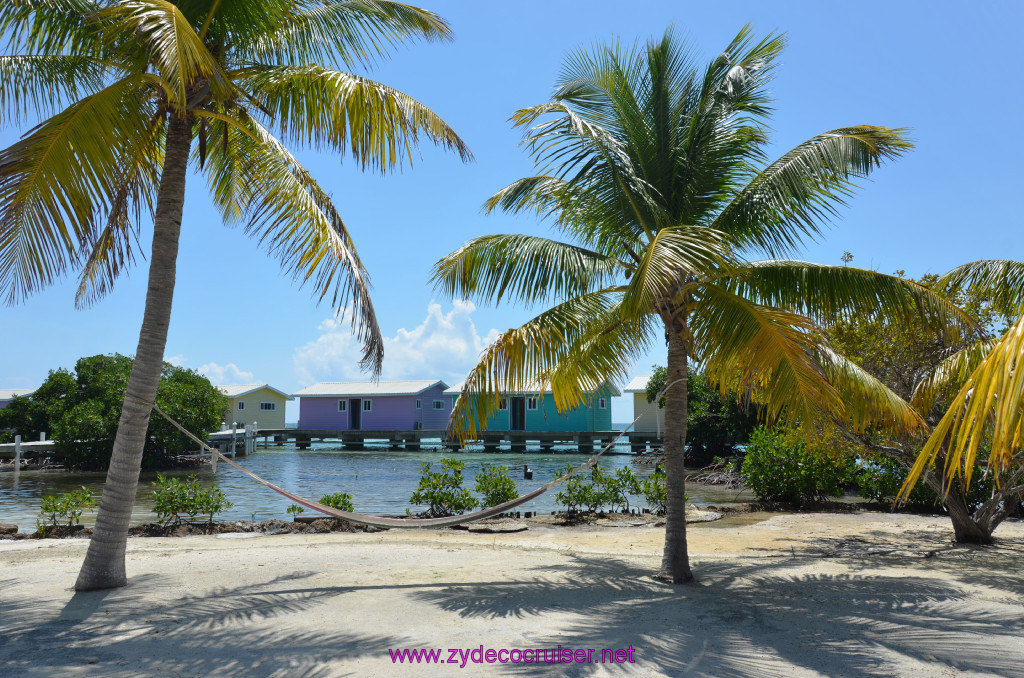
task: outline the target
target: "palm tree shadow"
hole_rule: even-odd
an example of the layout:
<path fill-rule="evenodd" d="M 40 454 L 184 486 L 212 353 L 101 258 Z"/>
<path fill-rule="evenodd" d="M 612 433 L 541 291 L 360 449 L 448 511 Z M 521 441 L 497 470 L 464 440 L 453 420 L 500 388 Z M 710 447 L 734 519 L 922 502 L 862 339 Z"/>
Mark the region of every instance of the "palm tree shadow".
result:
<path fill-rule="evenodd" d="M 218 588 L 204 596 L 175 597 L 164 577 L 150 575 L 133 578 L 131 588 L 75 593 L 55 617 L 44 607 L 38 610 L 26 609 L 0 617 L 0 666 L 4 675 L 59 675 L 77 671 L 107 675 L 202 675 L 247 676 L 300 675 L 316 678 L 329 675 L 331 662 L 367 656 L 378 658 L 403 642 L 396 637 L 360 633 L 354 630 L 305 632 L 288 627 L 288 617 L 308 611 L 348 591 L 343 588 L 282 589 L 281 585 L 312 574 L 303 572 L 254 585 Z M 162 587 L 169 591 L 165 599 L 154 603 L 151 592 Z"/>
<path fill-rule="evenodd" d="M 1021 578 L 1016 574 L 989 573 L 982 584 L 1005 594 L 1010 604 L 994 604 L 972 600 L 960 586 L 926 576 L 855 574 L 841 576 L 769 574 L 763 563 L 710 562 L 701 564 L 702 580 L 691 586 L 671 587 L 652 580 L 648 573 L 624 562 L 576 555 L 568 570 L 538 572 L 535 581 L 501 582 L 419 591 L 415 596 L 462 616 L 501 619 L 574 611 L 578 620 L 553 632 L 540 630 L 522 638 L 523 647 L 593 649 L 634 648 L 635 669 L 673 676 L 789 676 L 796 667 L 824 675 L 869 676 L 892 675 L 901 661 L 922 667 L 937 662 L 963 670 L 985 671 L 998 675 L 1024 675 L 1024 650 L 1017 641 L 1024 630 Z M 505 664 L 506 672 L 547 674 L 557 667 L 543 664 Z M 574 664 L 557 666 L 566 675 L 587 675 L 602 671 L 601 664 Z M 772 565 L 771 573 L 816 562 L 813 558 L 797 557 Z"/>

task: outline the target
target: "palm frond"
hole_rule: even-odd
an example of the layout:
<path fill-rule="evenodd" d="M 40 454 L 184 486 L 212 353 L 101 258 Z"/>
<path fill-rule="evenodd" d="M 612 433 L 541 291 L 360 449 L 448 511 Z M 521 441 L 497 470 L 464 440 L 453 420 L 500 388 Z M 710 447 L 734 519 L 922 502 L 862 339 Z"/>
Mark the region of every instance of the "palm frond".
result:
<path fill-rule="evenodd" d="M 633 273 L 623 300 L 623 311 L 628 316 L 661 312 L 658 303 L 673 300 L 684 286 L 700 277 L 731 266 L 722 234 L 706 227 L 677 226 L 663 228 L 657 232 L 653 240 L 643 253 L 641 262 Z"/>
<path fill-rule="evenodd" d="M 325 146 L 337 151 L 348 150 L 361 166 L 383 170 L 413 159 L 413 150 L 419 146 L 420 133 L 436 144 L 457 152 L 464 161 L 472 159 L 468 147 L 442 119 L 418 101 L 390 87 L 355 75 L 311 65 L 300 67 L 256 67 L 232 73 L 289 140 L 319 148 Z"/>
<path fill-rule="evenodd" d="M 92 243 L 91 250 L 79 275 L 79 285 L 75 298 L 76 308 L 86 308 L 97 302 L 109 293 L 118 277 L 134 265 L 136 252 L 141 250 L 138 239 L 142 214 L 155 215 L 160 169 L 163 163 L 163 144 L 166 132 L 165 116 L 157 115 L 151 121 L 149 128 L 134 147 L 134 154 L 123 168 L 121 182 L 108 213 L 105 226 Z"/>
<path fill-rule="evenodd" d="M 19 54 L 41 54 L 96 55 L 100 36 L 94 19 L 105 3 L 100 0 L 4 0 L 0 5 L 0 36 L 6 39 L 9 52 Z"/>
<path fill-rule="evenodd" d="M 864 432 L 873 427 L 879 427 L 903 435 L 911 436 L 928 432 L 928 426 L 916 410 L 888 387 L 852 361 L 825 346 L 819 348 L 820 359 L 829 382 L 841 394 L 844 418 L 855 432 Z"/>
<path fill-rule="evenodd" d="M 297 9 L 281 15 L 279 22 L 272 23 L 263 30 L 241 35 L 235 48 L 240 59 L 257 63 L 324 64 L 345 67 L 366 66 L 387 55 L 401 43 L 417 39 L 432 41 L 452 39 L 453 33 L 445 20 L 432 12 L 402 3 L 379 0 L 299 0 Z"/>
<path fill-rule="evenodd" d="M 500 335 L 484 352 L 464 383 L 462 394 L 453 410 L 450 425 L 454 433 L 462 439 L 472 439 L 485 423 L 489 415 L 497 408 L 499 400 L 503 394 L 538 390 L 545 376 L 560 364 L 583 338 L 605 328 L 600 321 L 608 318 L 608 313 L 618 302 L 619 292 L 613 289 L 585 294 L 559 304 L 531 319 L 518 328 L 510 329 Z"/>
<path fill-rule="evenodd" d="M 912 395 L 911 404 L 920 411 L 925 412 L 929 411 L 943 394 L 953 390 L 958 390 L 962 385 L 998 343 L 1000 339 L 991 337 L 976 342 L 944 358 L 938 365 L 922 378 L 916 386 Z"/>
<path fill-rule="evenodd" d="M 246 233 L 257 239 L 260 245 L 279 259 L 283 269 L 302 285 L 310 284 L 318 301 L 327 301 L 339 312 L 348 310 L 354 332 L 363 345 L 362 367 L 376 376 L 380 372 L 383 356 L 383 342 L 370 296 L 369 276 L 357 253 L 349 232 L 329 197 L 303 167 L 269 131 L 241 112 L 236 112 L 239 123 L 249 129 L 249 134 L 221 120 L 215 120 L 212 126 L 214 140 L 226 134 L 227 142 L 210 144 L 210 162 L 206 165 L 215 200 L 225 214 L 237 214 L 247 222 Z"/>
<path fill-rule="evenodd" d="M 176 5 L 166 0 L 122 0 L 105 8 L 99 15 L 101 20 L 108 23 L 108 40 L 113 44 L 124 39 L 125 35 L 133 37 L 143 46 L 148 60 L 158 72 L 162 81 L 167 84 L 170 103 L 183 111 L 189 107 L 190 98 L 203 95 L 202 91 L 195 91 L 196 85 L 204 84 L 219 102 L 231 99 L 233 87 L 218 61 L 199 37 L 194 28 Z"/>
<path fill-rule="evenodd" d="M 924 470 L 932 465 L 941 451 L 946 449 L 945 483 L 950 483 L 953 478 L 960 478 L 964 487 L 969 486 L 980 446 L 986 442 L 991 448 L 987 464 L 998 473 L 1008 469 L 1020 453 L 1022 445 L 1022 417 L 1024 413 L 1024 346 L 1024 319 L 1020 319 L 998 341 L 965 381 L 919 455 L 901 491 L 904 500 Z"/>
<path fill-rule="evenodd" d="M 815 358 L 817 349 L 826 343 L 818 328 L 807 317 L 787 311 L 761 306 L 716 286 L 701 288 L 702 302 L 693 313 L 690 327 L 693 337 L 694 353 L 701 358 L 709 379 L 716 384 L 736 384 L 739 392 L 756 392 L 769 421 L 781 417 L 793 421 L 813 422 L 821 419 L 841 416 L 843 409 L 839 394 L 826 378 L 822 367 Z"/>
<path fill-rule="evenodd" d="M 911 318 L 919 318 L 952 332 L 957 325 L 979 333 L 983 330 L 972 317 L 940 294 L 917 282 L 868 270 L 851 267 L 822 265 L 795 260 L 761 260 L 737 267 L 721 279 L 721 284 L 736 293 L 765 305 L 778 307 L 814 317 L 831 320 L 856 316 L 877 316 L 904 323 Z"/>
<path fill-rule="evenodd" d="M 144 138 L 155 109 L 145 76 L 131 76 L 83 99 L 39 125 L 24 138 L 0 152 L 0 287 L 8 303 L 12 303 L 49 284 L 82 256 L 83 243 L 92 243 L 96 219 L 112 206 L 123 176 L 122 172 L 139 139 Z"/>
<path fill-rule="evenodd" d="M 56 54 L 32 54 L 28 55 L 0 55 L 0 125 L 23 122 L 28 119 L 49 117 L 78 99 L 95 93 L 103 88 L 108 67 L 105 63 L 95 58 L 87 56 Z"/>
<path fill-rule="evenodd" d="M 1010 317 L 1024 315 L 1024 263 L 1010 260 L 979 260 L 958 267 L 943 275 L 938 282 L 939 289 L 944 289 L 951 295 L 959 291 L 971 288 L 980 288 L 993 292 L 995 306 Z"/>
<path fill-rule="evenodd" d="M 855 180 L 867 176 L 885 161 L 897 158 L 913 148 L 904 129 L 861 125 L 836 129 L 816 136 L 792 149 L 755 176 L 714 219 L 714 227 L 730 234 L 739 245 L 756 249 L 774 257 L 795 251 L 807 241 L 815 239 L 829 218 L 835 216 L 856 187 Z"/>
<path fill-rule="evenodd" d="M 622 262 L 583 248 L 540 237 L 521 235 L 491 235 L 473 239 L 461 248 L 437 261 L 430 281 L 447 296 L 499 303 L 506 297 L 528 304 L 547 299 L 565 299 L 588 293 L 604 287 L 621 274 Z"/>

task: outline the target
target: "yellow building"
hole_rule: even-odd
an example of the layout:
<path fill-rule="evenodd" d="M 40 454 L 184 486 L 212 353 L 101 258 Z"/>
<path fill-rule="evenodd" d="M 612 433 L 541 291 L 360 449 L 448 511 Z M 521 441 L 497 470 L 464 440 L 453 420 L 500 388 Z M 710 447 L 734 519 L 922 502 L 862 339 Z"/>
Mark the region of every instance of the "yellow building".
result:
<path fill-rule="evenodd" d="M 259 429 L 285 429 L 285 403 L 295 398 L 266 384 L 246 384 L 244 385 L 228 385 L 216 387 L 229 399 L 224 421 L 229 426 L 236 422 L 240 425 L 256 424 Z"/>
<path fill-rule="evenodd" d="M 651 375 L 635 377 L 625 388 L 624 393 L 633 393 L 634 417 L 640 416 L 633 429 L 640 432 L 655 432 L 661 435 L 664 430 L 664 409 L 658 407 L 657 402 L 647 402 L 646 389 Z"/>

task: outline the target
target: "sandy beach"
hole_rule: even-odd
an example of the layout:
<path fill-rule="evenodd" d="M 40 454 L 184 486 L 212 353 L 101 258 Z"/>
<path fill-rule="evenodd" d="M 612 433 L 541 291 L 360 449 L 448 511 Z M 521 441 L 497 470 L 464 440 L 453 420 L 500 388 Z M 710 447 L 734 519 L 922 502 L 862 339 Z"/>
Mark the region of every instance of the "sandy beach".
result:
<path fill-rule="evenodd" d="M 354 533 L 261 536 L 241 535 L 130 539 L 128 557 L 129 587 L 107 592 L 76 594 L 70 590 L 86 547 L 85 539 L 0 541 L 0 674 L 14 676 L 454 676 L 491 675 L 658 676 L 1024 676 L 1024 523 L 1010 520 L 998 529 L 999 545 L 983 548 L 952 545 L 947 519 L 874 513 L 812 514 L 746 514 L 689 526 L 690 550 L 698 583 L 674 588 L 652 580 L 663 542 L 662 528 L 615 526 L 560 528 L 537 525 L 516 534 L 475 534 L 462 531 Z M 470 649 L 548 649 L 632 649 L 633 663 L 527 663 L 475 662 Z M 441 648 L 441 664 L 394 664 L 388 650 Z"/>

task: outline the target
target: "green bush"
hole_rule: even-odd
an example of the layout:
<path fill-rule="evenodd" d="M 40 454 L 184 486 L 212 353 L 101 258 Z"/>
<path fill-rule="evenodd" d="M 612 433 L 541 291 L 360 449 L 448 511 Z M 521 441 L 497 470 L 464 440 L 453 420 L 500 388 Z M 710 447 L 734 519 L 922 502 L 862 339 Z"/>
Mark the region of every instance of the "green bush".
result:
<path fill-rule="evenodd" d="M 845 486 L 855 484 L 857 469 L 853 455 L 828 450 L 827 442 L 808 445 L 799 432 L 760 427 L 752 433 L 742 469 L 745 482 L 760 500 L 786 502 L 797 504 L 841 496 Z"/>
<path fill-rule="evenodd" d="M 421 463 L 421 476 L 417 489 L 410 498 L 411 504 L 428 504 L 430 516 L 439 517 L 461 514 L 476 507 L 478 502 L 463 485 L 463 472 L 466 463 L 453 458 L 441 459 L 441 472 L 432 472 L 429 461 Z"/>
<path fill-rule="evenodd" d="M 49 519 L 51 525 L 56 526 L 59 520 L 66 520 L 69 527 L 78 523 L 83 512 L 96 506 L 96 501 L 91 490 L 82 486 L 77 490 L 59 495 L 49 495 L 43 497 L 40 512 L 40 517 Z"/>
<path fill-rule="evenodd" d="M 286 513 L 293 516 L 297 516 L 304 513 L 304 508 L 296 504 L 292 504 L 286 509 Z"/>
<path fill-rule="evenodd" d="M 354 512 L 354 505 L 352 499 L 352 495 L 348 493 L 335 493 L 333 494 L 326 494 L 320 497 L 319 503 L 323 505 L 343 511 Z"/>
<path fill-rule="evenodd" d="M 642 480 L 640 484 L 640 491 L 652 512 L 659 514 L 664 514 L 667 502 L 667 493 L 666 474 L 659 466 L 652 474 Z"/>
<path fill-rule="evenodd" d="M 515 499 L 519 495 L 515 481 L 508 476 L 509 469 L 505 466 L 496 466 L 485 465 L 482 470 L 475 475 L 475 491 L 483 495 L 481 503 L 484 507 L 493 507 Z"/>
<path fill-rule="evenodd" d="M 884 455 L 862 460 L 857 479 L 860 495 L 870 500 L 889 504 L 894 501 L 907 476 L 907 470 L 895 459 Z M 975 466 L 969 491 L 964 492 L 958 480 L 954 481 L 959 487 L 967 505 L 971 511 L 975 510 L 992 495 L 993 485 L 991 474 L 987 473 L 985 466 Z M 906 505 L 914 508 L 923 509 L 938 507 L 941 503 L 936 493 L 922 480 L 917 483 L 911 491 Z"/>
<path fill-rule="evenodd" d="M 165 526 L 172 523 L 177 524 L 194 520 L 196 516 L 208 516 L 208 523 L 212 524 L 214 515 L 232 507 L 221 490 L 215 486 L 209 489 L 204 489 L 194 475 L 189 475 L 183 482 L 178 478 L 168 478 L 158 474 L 157 480 L 152 483 L 156 489 L 151 493 L 154 503 L 154 511 Z"/>
<path fill-rule="evenodd" d="M 613 475 L 604 477 L 605 496 L 609 504 L 615 507 L 620 507 L 628 512 L 630 508 L 629 496 L 642 495 L 642 485 L 640 480 L 629 467 L 620 467 Z"/>
<path fill-rule="evenodd" d="M 567 512 L 574 513 L 586 508 L 591 511 L 597 511 L 607 503 L 609 498 L 606 486 L 607 476 L 599 465 L 591 469 L 591 474 L 578 473 L 567 480 L 563 486 L 563 490 L 559 491 L 555 496 L 556 505 L 564 506 Z M 569 463 L 566 467 L 557 472 L 556 477 L 560 477 L 569 473 L 576 467 Z"/>

